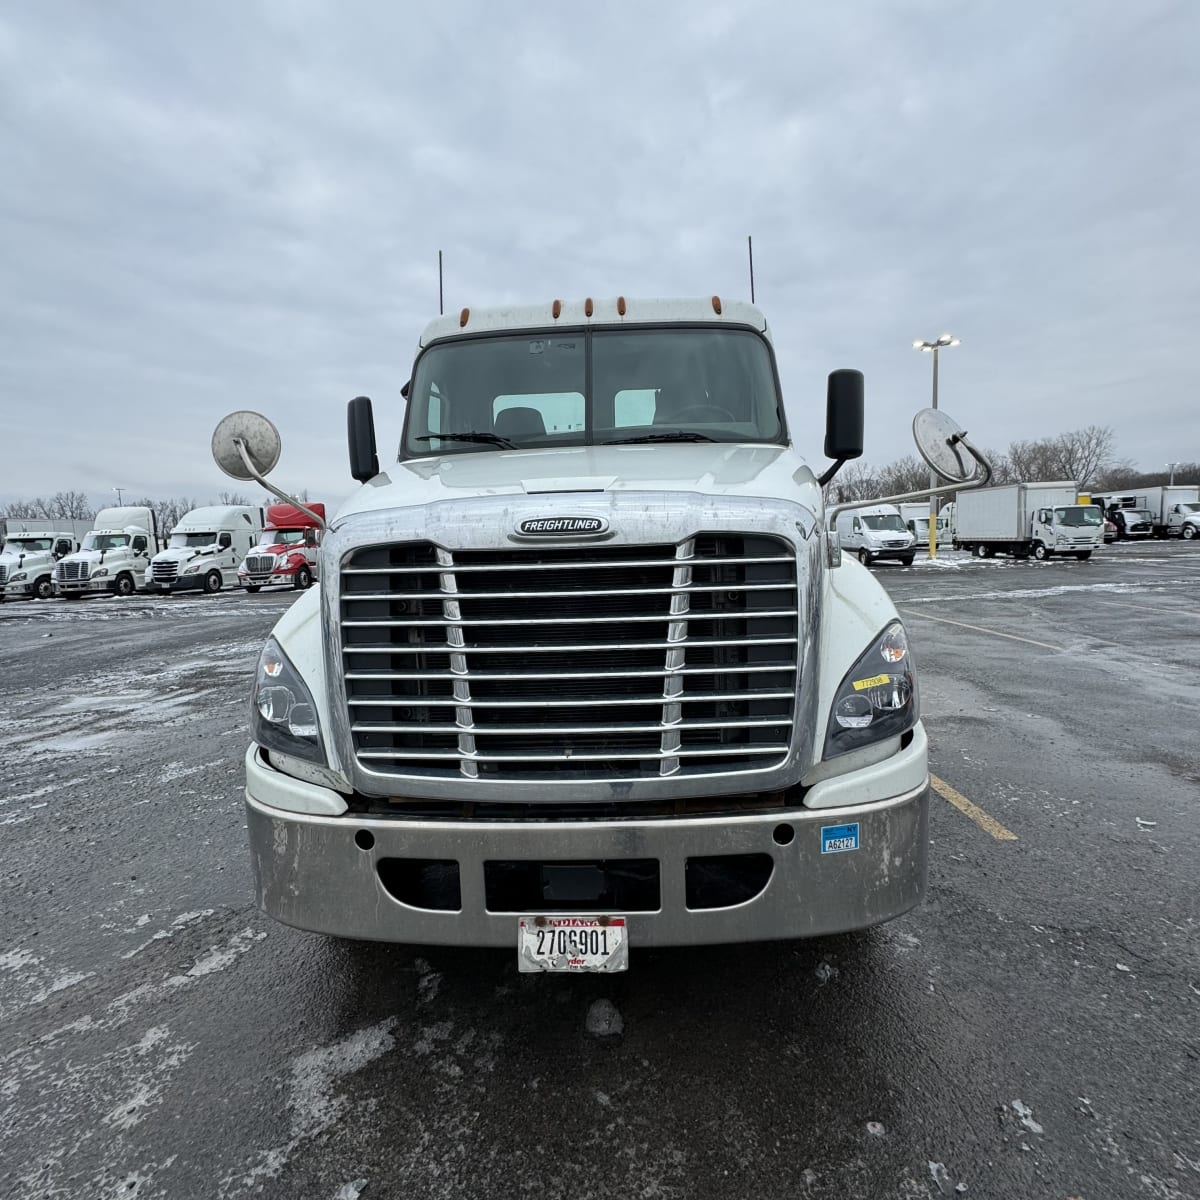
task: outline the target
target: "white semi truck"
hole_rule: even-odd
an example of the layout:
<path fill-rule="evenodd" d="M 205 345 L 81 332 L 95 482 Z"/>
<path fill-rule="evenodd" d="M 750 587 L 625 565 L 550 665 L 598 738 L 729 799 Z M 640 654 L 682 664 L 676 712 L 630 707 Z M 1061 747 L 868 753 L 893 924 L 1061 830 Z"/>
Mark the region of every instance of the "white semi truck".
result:
<path fill-rule="evenodd" d="M 53 594 L 53 578 L 56 561 L 78 550 L 81 539 L 91 527 L 91 520 L 8 518 L 3 523 L 2 550 L 0 554 L 0 600 L 19 599 L 50 599 Z"/>
<path fill-rule="evenodd" d="M 1073 480 L 1014 484 L 959 492 L 953 512 L 953 545 L 983 558 L 1003 553 L 1019 558 L 1049 559 L 1055 555 L 1069 555 L 1084 561 L 1103 543 L 1103 516 L 1098 505 L 1078 503 L 1078 488 Z"/>
<path fill-rule="evenodd" d="M 862 374 L 837 370 L 829 376 L 825 453 L 835 463 L 819 477 L 790 442 L 767 321 L 753 305 L 712 300 L 587 301 L 458 313 L 432 322 L 419 340 L 398 461 L 379 468 L 369 399 L 349 404 L 350 473 L 364 485 L 331 520 L 320 547 L 322 586 L 302 594 L 277 624 L 255 669 L 245 799 L 258 904 L 278 921 L 327 934 L 398 942 L 513 947 L 522 970 L 613 970 L 625 967 L 629 948 L 791 938 L 877 925 L 917 905 L 926 889 L 929 771 L 912 658 L 898 611 L 867 569 L 841 553 L 821 488 L 862 446 Z M 213 434 L 214 457 L 236 479 L 263 479 L 279 457 L 279 438 L 266 418 L 245 412 L 229 415 Z M 925 409 L 913 426 L 925 460 L 961 485 L 986 464 L 944 414 Z"/>
<path fill-rule="evenodd" d="M 194 590 L 217 593 L 226 585 L 237 586 L 238 569 L 244 557 L 257 545 L 263 529 L 263 510 L 256 506 L 209 506 L 191 510 L 180 519 L 169 536 L 166 548 L 154 556 L 145 573 L 145 590 L 167 592 Z"/>
<path fill-rule="evenodd" d="M 147 507 L 124 506 L 104 509 L 97 513 L 92 528 L 85 536 L 80 550 L 61 559 L 56 563 L 54 581 L 55 594 L 74 600 L 86 595 L 105 593 L 127 596 L 133 594 L 142 583 L 151 557 L 161 548 L 154 511 Z"/>
<path fill-rule="evenodd" d="M 1106 512 L 1113 508 L 1120 510 L 1141 510 L 1149 513 L 1153 536 L 1161 537 L 1181 537 L 1186 540 L 1200 539 L 1200 485 L 1170 485 L 1152 487 L 1094 497 L 1095 502 L 1104 506 Z"/>

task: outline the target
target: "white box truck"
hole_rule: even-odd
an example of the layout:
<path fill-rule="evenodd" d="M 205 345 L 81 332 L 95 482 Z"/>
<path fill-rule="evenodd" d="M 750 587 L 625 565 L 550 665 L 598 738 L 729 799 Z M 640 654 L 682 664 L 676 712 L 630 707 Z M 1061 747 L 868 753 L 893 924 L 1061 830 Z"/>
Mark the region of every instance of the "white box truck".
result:
<path fill-rule="evenodd" d="M 238 568 L 244 557 L 257 545 L 263 529 L 263 509 L 257 506 L 209 506 L 194 509 L 184 515 L 174 527 L 168 539 L 166 548 L 153 557 L 145 574 L 145 586 L 148 591 L 173 592 L 195 589 L 216 594 L 226 585 L 237 586 Z"/>
<path fill-rule="evenodd" d="M 905 630 L 888 595 L 828 529 L 821 487 L 862 448 L 862 374 L 837 370 L 829 376 L 825 452 L 835 463 L 818 477 L 791 444 L 767 322 L 755 306 L 712 300 L 594 300 L 456 313 L 432 322 L 421 337 L 410 381 L 399 460 L 380 471 L 369 399 L 350 401 L 350 474 L 364 485 L 333 517 L 320 546 L 322 587 L 303 592 L 273 629 L 254 674 L 244 796 L 258 904 L 278 921 L 327 934 L 398 942 L 512 947 L 522 970 L 611 970 L 624 968 L 630 948 L 791 938 L 877 925 L 917 905 L 926 889 L 928 753 Z M 214 457 L 234 478 L 260 480 L 278 458 L 279 438 L 267 419 L 245 411 L 227 416 L 213 435 Z M 914 428 L 928 462 L 970 445 L 944 414 L 925 409 Z M 942 471 L 964 482 L 969 469 Z"/>
<path fill-rule="evenodd" d="M 56 561 L 78 550 L 82 538 L 91 527 L 91 520 L 7 518 L 3 523 L 2 549 L 0 553 L 0 600 L 19 599 L 50 599 L 53 595 L 53 578 Z"/>
<path fill-rule="evenodd" d="M 1108 494 L 1094 498 L 1095 502 L 1103 505 L 1105 512 L 1114 510 L 1114 516 L 1130 511 L 1147 514 L 1153 537 L 1181 537 L 1187 541 L 1200 537 L 1200 485 L 1166 485 Z"/>
<path fill-rule="evenodd" d="M 897 506 L 906 529 L 914 536 L 914 547 L 929 547 L 929 505 L 925 503 L 905 503 Z M 937 539 L 939 546 L 948 540 L 949 526 L 949 515 L 940 510 L 936 523 Z"/>
<path fill-rule="evenodd" d="M 161 549 L 154 511 L 148 507 L 124 506 L 104 509 L 97 513 L 92 528 L 85 536 L 80 550 L 61 559 L 56 563 L 54 581 L 55 594 L 74 600 L 89 594 L 109 593 L 124 596 L 132 595 L 142 583 L 151 557 Z"/>
<path fill-rule="evenodd" d="M 953 545 L 983 558 L 1003 553 L 1019 558 L 1049 559 L 1055 555 L 1069 555 L 1085 561 L 1102 544 L 1103 518 L 1100 508 L 1093 504 L 1079 505 L 1077 485 L 1072 480 L 1013 484 L 962 492 L 957 495 L 953 512 Z"/>

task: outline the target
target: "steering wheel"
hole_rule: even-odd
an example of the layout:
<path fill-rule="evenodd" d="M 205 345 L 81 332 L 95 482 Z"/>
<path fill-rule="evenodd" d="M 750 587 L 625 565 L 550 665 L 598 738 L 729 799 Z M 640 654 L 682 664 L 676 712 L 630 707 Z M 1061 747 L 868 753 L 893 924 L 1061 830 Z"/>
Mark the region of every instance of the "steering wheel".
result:
<path fill-rule="evenodd" d="M 683 408 L 672 414 L 669 423 L 683 423 L 687 421 L 711 421 L 736 423 L 736 419 L 732 413 L 720 406 L 709 404 L 697 404 Z"/>

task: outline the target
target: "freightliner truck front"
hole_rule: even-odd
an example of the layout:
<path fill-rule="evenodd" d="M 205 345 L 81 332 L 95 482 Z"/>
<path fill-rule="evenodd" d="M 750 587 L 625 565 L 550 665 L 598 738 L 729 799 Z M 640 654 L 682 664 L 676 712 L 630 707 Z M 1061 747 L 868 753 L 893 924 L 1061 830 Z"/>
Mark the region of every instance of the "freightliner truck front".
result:
<path fill-rule="evenodd" d="M 278 921 L 331 935 L 408 943 L 513 947 L 522 970 L 621 970 L 631 948 L 794 938 L 874 926 L 913 908 L 924 894 L 927 872 L 927 750 L 910 647 L 894 605 L 868 571 L 840 553 L 821 485 L 862 449 L 862 375 L 838 370 L 829 376 L 825 454 L 835 461 L 820 479 L 791 444 L 767 322 L 753 305 L 706 300 L 606 300 L 463 312 L 432 321 L 421 338 L 409 384 L 399 460 L 379 470 L 370 400 L 349 404 L 350 470 L 364 485 L 332 519 L 321 543 L 321 588 L 304 593 L 277 624 L 256 668 L 245 796 L 258 903 Z M 226 417 L 213 436 L 214 456 L 236 479 L 263 478 L 279 458 L 278 435 L 267 419 L 246 411 Z M 988 468 L 944 414 L 926 410 L 913 425 L 926 460 L 957 485 Z"/>

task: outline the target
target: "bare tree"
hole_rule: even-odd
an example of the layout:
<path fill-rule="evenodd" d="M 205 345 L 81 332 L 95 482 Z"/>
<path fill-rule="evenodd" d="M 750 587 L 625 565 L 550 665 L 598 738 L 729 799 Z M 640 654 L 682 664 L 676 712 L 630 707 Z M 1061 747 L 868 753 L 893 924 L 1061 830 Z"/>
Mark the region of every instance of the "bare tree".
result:
<path fill-rule="evenodd" d="M 878 477 L 874 470 L 862 461 L 856 461 L 843 467 L 836 477 L 824 488 L 825 503 L 832 504 L 847 503 L 871 498 L 879 494 L 878 485 Z"/>
<path fill-rule="evenodd" d="M 1114 433 L 1111 427 L 1090 426 L 1082 429 L 1061 434 L 1053 440 L 1058 458 L 1059 478 L 1075 480 L 1081 488 L 1088 488 L 1093 484 L 1100 471 L 1112 461 Z"/>
<path fill-rule="evenodd" d="M 245 506 L 251 504 L 250 499 L 242 493 L 235 491 L 222 491 L 219 495 L 219 502 L 221 505 L 236 506 Z"/>
<path fill-rule="evenodd" d="M 930 475 L 930 468 L 915 456 L 909 455 L 880 469 L 877 474 L 878 490 L 876 494 L 882 496 L 904 494 L 928 488 Z"/>
<path fill-rule="evenodd" d="M 54 518 L 62 518 L 76 520 L 91 519 L 95 514 L 86 495 L 81 492 L 72 490 L 57 492 L 49 502 L 49 507 L 53 510 L 47 514 Z"/>

